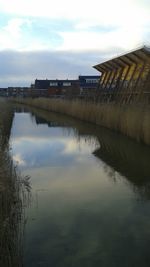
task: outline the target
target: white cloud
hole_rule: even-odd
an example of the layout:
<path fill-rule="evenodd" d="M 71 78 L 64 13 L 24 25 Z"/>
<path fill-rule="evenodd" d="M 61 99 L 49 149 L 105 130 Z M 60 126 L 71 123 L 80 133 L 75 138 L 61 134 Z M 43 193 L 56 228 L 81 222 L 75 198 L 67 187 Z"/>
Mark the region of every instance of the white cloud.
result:
<path fill-rule="evenodd" d="M 80 0 L 73 1 L 69 0 L 58 1 L 48 0 L 39 1 L 33 0 L 15 0 L 11 1 L 7 0 L 0 0 L 0 13 L 16 16 L 16 18 L 10 20 L 7 25 L 0 30 L 0 38 L 1 40 L 0 49 L 10 48 L 20 50 L 34 50 L 53 49 L 57 48 L 57 50 L 83 50 L 108 48 L 116 46 L 127 50 L 136 47 L 143 42 L 147 41 L 150 27 L 150 5 L 149 1 L 131 0 L 122 1 L 118 0 L 113 1 L 109 0 L 78 1 Z M 38 17 L 40 17 L 40 22 L 42 25 L 42 18 L 45 17 L 50 21 L 55 18 L 60 24 L 60 20 L 64 19 L 72 22 L 74 29 L 68 33 L 68 29 L 58 33 L 63 38 L 60 46 L 56 46 L 45 40 L 47 37 L 39 39 L 34 36 L 30 36 L 24 41 L 24 30 L 23 28 L 24 24 L 29 25 L 34 17 L 38 21 Z M 93 27 L 99 27 L 99 30 L 95 28 Z"/>
<path fill-rule="evenodd" d="M 136 19 L 137 21 L 141 20 L 145 20 L 149 17 L 149 13 L 148 9 L 150 8 L 150 4 L 144 3 L 142 5 L 142 1 L 128 0 L 124 1 L 116 0 L 113 1 L 109 0 L 102 1 L 104 0 L 83 1 L 77 0 L 76 1 L 66 0 L 61 1 L 57 0 L 53 1 L 54 0 L 45 0 L 41 1 L 33 0 L 12 0 L 14 1 L 6 0 L 1 0 L 0 6 L 0 10 L 7 13 L 19 15 L 30 16 L 45 16 L 53 18 L 65 18 L 76 19 L 81 18 L 99 22 L 99 23 L 114 24 L 120 24 L 123 20 L 126 24 L 132 17 L 132 23 Z M 143 11 L 145 16 L 143 18 Z"/>
<path fill-rule="evenodd" d="M 0 24 L 0 50 L 6 50 L 11 49 L 10 53 L 3 51 L 0 54 L 1 63 L 0 80 L 1 86 L 12 83 L 14 85 L 19 84 L 26 85 L 37 77 L 42 78 L 50 77 L 57 78 L 74 78 L 81 74 L 91 74 L 95 71 L 91 67 L 104 60 L 123 52 L 136 48 L 144 43 L 148 44 L 150 36 L 150 2 L 146 0 L 128 0 L 124 1 L 116 0 L 92 0 L 94 1 L 48 0 L 39 1 L 35 0 L 0 0 L 0 14 L 2 18 L 3 25 Z M 19 53 L 12 53 L 12 49 L 21 52 Z"/>
<path fill-rule="evenodd" d="M 130 48 L 141 45 L 142 35 L 142 29 L 139 27 L 132 27 L 132 25 L 129 29 L 128 27 L 123 27 L 116 30 L 112 32 L 106 32 L 102 33 L 94 32 L 83 31 L 73 32 L 64 32 L 60 33 L 63 39 L 63 43 L 61 47 L 58 49 L 67 50 L 106 50 L 116 46 L 116 50 L 117 48 L 117 44 L 118 44 L 120 45 L 118 46 L 124 50 L 132 49 Z M 115 51 L 118 52 L 120 51 Z"/>
<path fill-rule="evenodd" d="M 25 24 L 29 24 L 29 21 L 27 19 L 21 18 L 14 18 L 9 20 L 8 21 L 8 22 L 6 26 L 5 26 L 0 29 L 0 41 L 1 39 L 0 45 L 0 49 L 16 49 L 20 47 L 20 41 L 22 37 L 23 34 L 22 27 Z"/>
<path fill-rule="evenodd" d="M 15 18 L 17 19 L 13 19 L 8 22 L 7 26 L 4 27 L 3 30 L 4 31 L 11 35 L 11 37 L 13 37 L 18 38 L 20 35 L 21 30 L 21 26 L 24 24 L 24 20 L 23 19 Z"/>

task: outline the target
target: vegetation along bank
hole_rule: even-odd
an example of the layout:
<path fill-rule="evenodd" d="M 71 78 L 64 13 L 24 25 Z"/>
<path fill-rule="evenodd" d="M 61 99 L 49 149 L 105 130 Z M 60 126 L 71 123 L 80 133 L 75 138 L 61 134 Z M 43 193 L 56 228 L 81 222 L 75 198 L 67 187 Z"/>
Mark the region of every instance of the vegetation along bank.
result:
<path fill-rule="evenodd" d="M 71 100 L 73 101 L 68 100 L 56 99 L 39 98 L 31 99 L 27 98 L 25 99 L 15 99 L 15 101 L 21 103 L 49 111 L 60 112 L 58 113 L 66 114 L 84 121 L 92 123 L 109 128 L 110 129 L 115 130 L 122 133 L 127 136 L 132 138 L 139 142 L 146 143 L 144 144 L 150 145 L 150 105 L 131 105 L 124 104 L 126 105 L 117 104 L 109 103 L 111 104 L 106 103 L 102 104 L 102 103 L 87 102 L 78 100 Z"/>
<path fill-rule="evenodd" d="M 0 266 L 11 267 L 19 267 L 23 266 L 23 257 L 22 259 L 23 251 L 22 243 L 24 232 L 25 214 L 24 210 L 25 206 L 25 202 L 26 190 L 25 186 L 28 182 L 28 177 L 22 177 L 16 166 L 14 165 L 9 145 L 9 141 L 11 130 L 14 113 L 11 103 L 4 99 L 0 98 Z"/>

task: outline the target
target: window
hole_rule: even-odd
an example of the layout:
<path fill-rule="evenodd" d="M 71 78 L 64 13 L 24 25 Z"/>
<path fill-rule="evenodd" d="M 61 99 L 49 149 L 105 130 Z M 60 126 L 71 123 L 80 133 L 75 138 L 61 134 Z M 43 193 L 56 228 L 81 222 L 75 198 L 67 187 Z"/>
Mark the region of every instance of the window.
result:
<path fill-rule="evenodd" d="M 63 86 L 71 86 L 71 82 L 63 82 Z"/>
<path fill-rule="evenodd" d="M 86 83 L 98 83 L 99 79 L 86 79 Z"/>
<path fill-rule="evenodd" d="M 58 82 L 50 82 L 50 86 L 58 86 Z"/>

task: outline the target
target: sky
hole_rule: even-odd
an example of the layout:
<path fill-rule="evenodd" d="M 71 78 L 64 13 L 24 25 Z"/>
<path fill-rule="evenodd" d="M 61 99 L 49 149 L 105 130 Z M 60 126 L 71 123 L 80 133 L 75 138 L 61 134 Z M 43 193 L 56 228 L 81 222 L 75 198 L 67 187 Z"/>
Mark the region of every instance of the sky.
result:
<path fill-rule="evenodd" d="M 44 0 L 40 1 L 36 0 L 0 0 L 0 87 L 17 86 L 29 86 L 36 79 L 77 79 L 79 75 L 99 75 L 99 72 L 94 69 L 93 66 L 118 55 L 139 47 L 145 45 L 150 46 L 150 0 L 128 0 L 124 1 L 118 0 L 91 0 L 93 1 L 78 0 L 74 1 L 70 0 Z"/>

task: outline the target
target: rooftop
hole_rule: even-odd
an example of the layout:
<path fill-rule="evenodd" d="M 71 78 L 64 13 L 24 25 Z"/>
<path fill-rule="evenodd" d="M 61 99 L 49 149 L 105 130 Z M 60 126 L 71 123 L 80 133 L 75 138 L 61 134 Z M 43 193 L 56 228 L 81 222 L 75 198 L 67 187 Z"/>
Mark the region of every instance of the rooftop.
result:
<path fill-rule="evenodd" d="M 121 54 L 120 56 L 113 58 L 107 61 L 101 63 L 94 66 L 93 67 L 99 71 L 103 73 L 104 72 L 109 71 L 127 66 L 132 66 L 130 65 L 136 64 L 142 62 L 150 62 L 150 48 L 145 46 L 144 46 L 134 50 L 133 50 L 125 54 Z"/>

